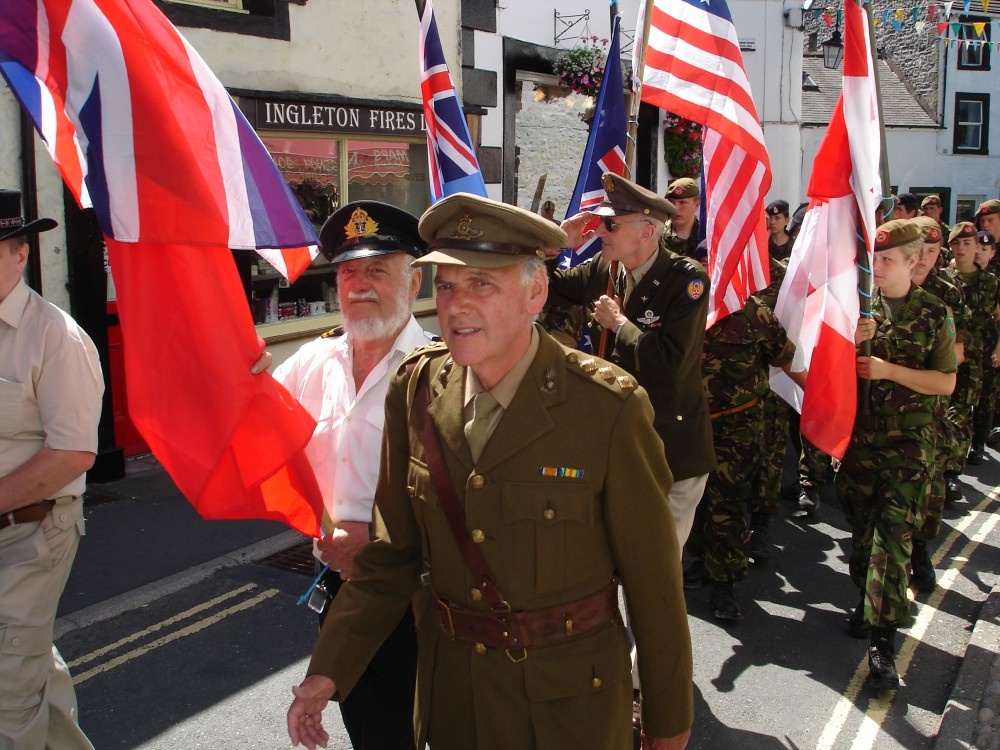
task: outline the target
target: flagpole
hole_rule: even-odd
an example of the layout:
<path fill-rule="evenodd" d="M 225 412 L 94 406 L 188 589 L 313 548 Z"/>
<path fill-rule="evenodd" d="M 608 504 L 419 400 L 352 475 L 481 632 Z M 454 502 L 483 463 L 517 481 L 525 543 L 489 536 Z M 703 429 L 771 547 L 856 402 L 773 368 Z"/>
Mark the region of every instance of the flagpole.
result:
<path fill-rule="evenodd" d="M 652 0 L 643 0 L 641 7 L 643 8 L 643 32 L 640 40 L 638 33 L 633 43 L 641 43 L 636 58 L 636 69 L 632 72 L 635 85 L 630 104 L 630 109 L 628 120 L 625 160 L 626 177 L 633 180 L 633 172 L 638 124 L 638 115 L 641 103 L 642 76 L 644 71 L 646 54 L 651 23 Z"/>

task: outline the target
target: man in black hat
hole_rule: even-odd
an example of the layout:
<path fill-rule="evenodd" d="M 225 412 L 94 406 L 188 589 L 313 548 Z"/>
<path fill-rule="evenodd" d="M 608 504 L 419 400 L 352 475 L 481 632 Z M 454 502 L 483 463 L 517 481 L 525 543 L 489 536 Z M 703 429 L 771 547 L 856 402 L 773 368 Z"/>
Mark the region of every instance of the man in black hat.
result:
<path fill-rule="evenodd" d="M 424 253 L 426 246 L 417 233 L 417 218 L 396 207 L 375 201 L 356 201 L 343 206 L 326 220 L 320 235 L 323 251 L 336 270 L 337 292 L 344 325 L 307 344 L 277 368 L 273 376 L 291 392 L 318 422 L 306 451 L 324 497 L 323 537 L 314 543 L 314 556 L 327 567 L 309 604 L 319 612 L 320 624 L 325 620 L 328 603 L 351 575 L 354 556 L 369 539 L 384 420 L 384 401 L 390 379 L 408 352 L 429 342 L 411 311 L 421 283 L 421 271 L 409 264 Z M 413 748 L 413 706 L 416 671 L 416 639 L 412 609 L 408 609 L 340 708 L 354 749 Z M 270 362 L 267 356 L 255 366 L 258 371 Z"/>
<path fill-rule="evenodd" d="M 792 238 L 786 230 L 790 219 L 788 201 L 778 199 L 768 204 L 765 209 L 765 216 L 766 224 L 769 235 L 769 255 L 774 260 L 785 260 L 789 258 L 792 246 Z"/>
<path fill-rule="evenodd" d="M 22 278 L 29 251 L 28 236 L 53 229 L 58 224 L 47 217 L 26 223 L 21 214 L 21 193 L 15 190 L 0 190 L 0 623 L 6 632 L 5 647 L 0 650 L 0 748 L 93 748 L 77 723 L 77 705 L 69 670 L 51 639 L 58 601 L 68 577 L 84 527 L 81 497 L 85 489 L 85 474 L 95 460 L 104 385 L 98 354 L 90 338 L 71 317 L 29 288 Z"/>

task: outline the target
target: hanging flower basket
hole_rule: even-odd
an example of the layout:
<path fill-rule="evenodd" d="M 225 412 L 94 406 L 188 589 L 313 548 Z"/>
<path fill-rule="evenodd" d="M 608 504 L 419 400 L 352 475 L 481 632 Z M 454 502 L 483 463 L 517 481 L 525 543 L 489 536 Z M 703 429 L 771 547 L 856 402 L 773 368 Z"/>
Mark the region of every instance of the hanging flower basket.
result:
<path fill-rule="evenodd" d="M 664 119 L 664 134 L 663 139 L 664 157 L 670 173 L 674 178 L 689 177 L 696 177 L 700 175 L 702 163 L 702 127 L 703 126 L 668 112 Z"/>
<path fill-rule="evenodd" d="M 579 46 L 566 52 L 557 59 L 554 65 L 554 72 L 557 76 L 560 84 L 582 95 L 596 98 L 603 78 L 608 40 L 594 36 L 581 37 Z"/>

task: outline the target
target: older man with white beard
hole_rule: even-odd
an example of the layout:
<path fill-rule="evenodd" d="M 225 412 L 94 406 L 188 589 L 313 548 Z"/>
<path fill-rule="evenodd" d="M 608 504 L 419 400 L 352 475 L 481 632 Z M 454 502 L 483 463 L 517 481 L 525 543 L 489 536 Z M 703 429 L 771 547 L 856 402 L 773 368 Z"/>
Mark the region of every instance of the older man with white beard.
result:
<path fill-rule="evenodd" d="M 318 422 L 306 451 L 324 497 L 323 537 L 314 542 L 314 555 L 328 568 L 310 602 L 324 622 L 327 605 L 351 573 L 354 555 L 369 540 L 384 421 L 384 402 L 389 380 L 407 353 L 429 341 L 410 311 L 421 284 L 421 271 L 409 264 L 427 248 L 417 233 L 417 218 L 395 207 L 370 200 L 347 204 L 329 217 L 320 233 L 323 251 L 335 268 L 344 331 L 336 329 L 305 345 L 275 370 L 274 377 L 290 391 Z M 416 662 L 416 641 L 411 608 L 385 643 L 340 709 L 354 749 L 414 748 L 412 715 Z M 261 372 L 271 361 L 266 352 L 253 369 Z"/>

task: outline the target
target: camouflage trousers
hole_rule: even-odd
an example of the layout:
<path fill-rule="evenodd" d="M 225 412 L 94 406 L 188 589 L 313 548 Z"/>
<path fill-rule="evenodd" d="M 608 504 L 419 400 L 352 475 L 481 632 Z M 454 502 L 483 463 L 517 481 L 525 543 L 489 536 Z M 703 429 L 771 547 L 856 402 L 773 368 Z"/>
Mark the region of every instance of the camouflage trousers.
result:
<path fill-rule="evenodd" d="M 756 485 L 756 493 L 751 503 L 751 511 L 777 515 L 783 465 L 789 432 L 789 414 L 791 407 L 777 394 L 769 390 L 762 400 L 764 407 L 764 416 L 760 440 L 762 444 L 763 456 L 761 468 Z"/>
<path fill-rule="evenodd" d="M 837 475 L 836 488 L 852 531 L 852 548 L 849 567 L 852 580 L 865 595 L 865 620 L 875 626 L 906 627 L 911 621 L 908 596 L 909 568 L 914 532 L 921 524 L 920 512 L 926 507 L 926 496 L 932 477 L 934 455 L 933 426 L 879 432 L 856 429 Z"/>
<path fill-rule="evenodd" d="M 738 413 L 718 416 L 712 420 L 717 468 L 710 474 L 688 543 L 688 550 L 692 557 L 701 559 L 709 577 L 714 581 L 733 582 L 745 579 L 749 571 L 748 549 L 750 536 L 747 514 L 757 500 L 757 488 L 763 465 L 763 444 L 761 438 L 765 408 L 759 403 Z"/>
<path fill-rule="evenodd" d="M 991 345 L 985 355 L 985 360 L 983 365 L 981 387 L 978 401 L 974 410 L 973 419 L 973 432 L 972 443 L 985 443 L 991 433 L 994 421 L 994 414 L 997 400 L 995 390 L 1000 382 L 996 369 L 992 367 L 989 358 L 992 354 L 993 349 Z"/>
<path fill-rule="evenodd" d="M 955 391 L 952 393 L 948 412 L 950 421 L 955 425 L 956 433 L 955 455 L 949 465 L 949 471 L 960 473 L 964 470 L 966 457 L 973 439 L 974 427 L 974 412 L 982 391 L 983 373 L 979 360 L 969 361 L 970 354 L 967 348 L 967 359 L 958 367 Z"/>

